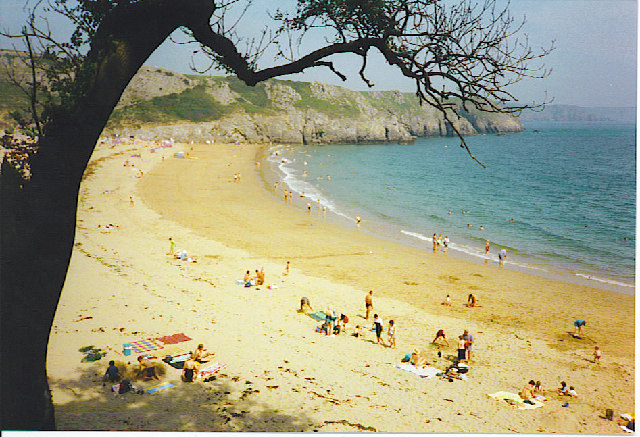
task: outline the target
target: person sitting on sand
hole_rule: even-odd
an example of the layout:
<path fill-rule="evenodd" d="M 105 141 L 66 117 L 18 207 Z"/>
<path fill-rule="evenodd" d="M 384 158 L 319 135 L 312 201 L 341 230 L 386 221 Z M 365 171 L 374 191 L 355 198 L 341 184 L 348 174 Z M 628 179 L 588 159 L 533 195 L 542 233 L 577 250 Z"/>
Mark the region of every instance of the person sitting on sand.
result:
<path fill-rule="evenodd" d="M 118 367 L 115 366 L 115 362 L 112 360 L 107 364 L 109 364 L 104 376 L 104 380 L 110 382 L 116 382 L 120 381 L 121 378 Z"/>
<path fill-rule="evenodd" d="M 413 352 L 411 355 L 410 359 L 410 363 L 416 367 L 423 367 L 429 364 L 426 357 L 423 357 L 420 352 L 416 349 L 415 348 Z"/>
<path fill-rule="evenodd" d="M 243 279 L 245 288 L 246 287 L 249 287 L 253 285 L 250 270 L 247 270 L 245 274 Z"/>
<path fill-rule="evenodd" d="M 199 344 L 195 351 L 192 354 L 192 358 L 195 362 L 200 363 L 205 363 L 209 361 L 204 359 L 206 358 L 213 355 L 214 354 L 209 352 L 204 348 L 203 344 Z"/>
<path fill-rule="evenodd" d="M 309 298 L 305 297 L 301 297 L 300 307 L 300 311 L 306 314 L 310 311 L 313 311 Z"/>
<path fill-rule="evenodd" d="M 139 355 L 137 359 L 139 363 L 138 376 L 144 378 L 152 378 L 158 380 L 159 378 L 156 373 L 155 365 L 146 357 Z"/>
<path fill-rule="evenodd" d="M 570 386 L 568 391 L 566 392 L 566 396 L 569 396 L 573 398 L 577 398 L 578 397 L 577 392 L 576 392 L 574 387 L 572 386 Z"/>
<path fill-rule="evenodd" d="M 354 333 L 351 335 L 357 338 L 362 337 L 364 338 L 364 330 L 362 330 L 360 325 L 356 325 L 354 329 Z"/>
<path fill-rule="evenodd" d="M 193 358 L 193 354 L 191 354 L 190 358 L 186 361 L 184 365 L 183 370 L 181 377 L 184 382 L 193 382 L 197 377 L 197 363 Z"/>
<path fill-rule="evenodd" d="M 534 394 L 542 395 L 543 393 L 543 391 L 541 381 L 536 381 L 534 388 Z"/>
<path fill-rule="evenodd" d="M 469 294 L 468 299 L 468 301 L 466 305 L 468 307 L 479 307 L 481 306 L 478 301 L 476 297 L 472 294 Z"/>
<path fill-rule="evenodd" d="M 523 387 L 523 388 L 521 392 L 520 391 L 520 396 L 522 399 L 529 400 L 533 398 L 534 397 L 535 381 L 531 380 Z"/>
<path fill-rule="evenodd" d="M 450 296 L 448 293 L 445 299 L 441 304 L 442 305 L 447 306 L 451 306 L 451 301 Z"/>
<path fill-rule="evenodd" d="M 437 344 L 441 346 L 441 343 L 437 343 L 439 339 L 442 339 L 449 347 L 449 344 L 446 338 L 445 333 L 443 329 L 440 329 L 436 334 L 436 336 L 432 342 L 433 344 Z"/>
<path fill-rule="evenodd" d="M 255 285 L 263 285 L 264 283 L 264 270 L 260 271 L 256 269 L 255 272 L 254 281 L 255 279 Z"/>
<path fill-rule="evenodd" d="M 561 387 L 557 389 L 559 395 L 566 395 L 566 394 L 568 390 L 567 385 L 565 381 L 563 381 L 559 384 L 561 384 Z"/>

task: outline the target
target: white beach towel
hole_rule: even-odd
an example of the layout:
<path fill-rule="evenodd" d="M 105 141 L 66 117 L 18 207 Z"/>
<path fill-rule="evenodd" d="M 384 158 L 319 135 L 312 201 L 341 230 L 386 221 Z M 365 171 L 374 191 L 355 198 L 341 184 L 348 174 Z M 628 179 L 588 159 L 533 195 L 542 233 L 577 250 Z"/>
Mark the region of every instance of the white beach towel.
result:
<path fill-rule="evenodd" d="M 534 409 L 539 408 L 544 406 L 544 403 L 536 399 L 532 399 L 533 404 L 525 403 L 523 399 L 517 394 L 503 391 L 500 391 L 492 394 L 488 394 L 488 396 L 498 400 L 511 400 L 517 403 L 513 406 L 515 406 L 519 409 L 524 410 Z"/>
<path fill-rule="evenodd" d="M 402 363 L 394 365 L 396 368 L 407 371 L 411 372 L 421 377 L 429 379 L 435 377 L 438 373 L 442 373 L 442 371 L 433 367 L 426 366 L 421 368 L 417 368 L 417 367 L 409 363 Z"/>

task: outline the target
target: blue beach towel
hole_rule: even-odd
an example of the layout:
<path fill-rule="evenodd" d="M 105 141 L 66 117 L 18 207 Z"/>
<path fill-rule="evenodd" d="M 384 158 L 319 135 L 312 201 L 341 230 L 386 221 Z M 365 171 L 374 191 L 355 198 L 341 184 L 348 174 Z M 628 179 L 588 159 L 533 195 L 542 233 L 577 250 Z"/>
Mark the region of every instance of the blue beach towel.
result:
<path fill-rule="evenodd" d="M 175 387 L 175 385 L 170 383 L 162 383 L 151 387 L 144 390 L 144 392 L 148 394 L 152 394 L 156 393 Z"/>
<path fill-rule="evenodd" d="M 308 314 L 309 316 L 310 317 L 317 321 L 325 321 L 326 319 L 326 314 L 322 311 L 318 311 L 313 313 Z"/>

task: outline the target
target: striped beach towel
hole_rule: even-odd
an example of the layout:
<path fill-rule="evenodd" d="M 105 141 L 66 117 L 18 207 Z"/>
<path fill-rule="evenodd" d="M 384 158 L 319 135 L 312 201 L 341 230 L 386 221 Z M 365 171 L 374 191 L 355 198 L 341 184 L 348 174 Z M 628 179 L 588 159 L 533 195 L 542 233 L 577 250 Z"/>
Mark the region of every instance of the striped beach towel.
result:
<path fill-rule="evenodd" d="M 148 388 L 144 390 L 145 393 L 150 394 L 158 393 L 159 392 L 175 387 L 175 384 L 174 384 L 166 382 L 165 383 L 161 383 L 154 386 Z"/>
<path fill-rule="evenodd" d="M 158 340 L 149 338 L 147 339 L 141 340 L 130 343 L 132 350 L 136 353 L 140 353 L 147 352 L 160 349 L 164 349 L 163 343 Z"/>
<path fill-rule="evenodd" d="M 227 364 L 225 363 L 213 363 L 203 368 L 198 371 L 198 376 L 202 378 L 206 378 L 212 375 L 221 369 L 227 366 Z"/>

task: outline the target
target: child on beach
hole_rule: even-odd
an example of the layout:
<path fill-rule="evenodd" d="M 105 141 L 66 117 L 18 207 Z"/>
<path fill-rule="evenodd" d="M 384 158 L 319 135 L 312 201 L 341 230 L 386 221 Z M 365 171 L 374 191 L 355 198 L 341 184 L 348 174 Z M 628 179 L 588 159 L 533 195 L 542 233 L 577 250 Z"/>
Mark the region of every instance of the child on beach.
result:
<path fill-rule="evenodd" d="M 380 318 L 379 318 L 378 314 L 374 314 L 373 325 L 373 326 L 375 330 L 377 339 L 377 343 L 380 344 L 381 336 L 383 329 L 382 319 Z"/>
<path fill-rule="evenodd" d="M 442 344 L 443 343 L 436 343 L 439 341 L 438 340 L 442 339 L 449 347 L 449 344 L 447 340 L 446 341 L 446 336 L 444 331 L 445 330 L 441 329 L 437 331 L 436 336 L 432 342 L 433 344 L 438 344 L 441 348 Z"/>
<path fill-rule="evenodd" d="M 446 306 L 451 306 L 451 301 L 450 296 L 448 293 L 444 301 L 440 304 Z"/>
<path fill-rule="evenodd" d="M 396 342 L 395 338 L 396 334 L 396 330 L 393 319 L 389 321 L 388 333 L 389 343 L 391 348 L 396 348 Z"/>
<path fill-rule="evenodd" d="M 599 365 L 600 364 L 601 352 L 600 348 L 596 344 L 594 354 L 594 362 Z"/>
<path fill-rule="evenodd" d="M 112 359 L 109 363 L 108 367 L 106 370 L 105 375 L 104 377 L 106 381 L 112 382 L 116 382 L 120 381 L 121 378 L 118 367 L 115 366 L 115 363 Z"/>

